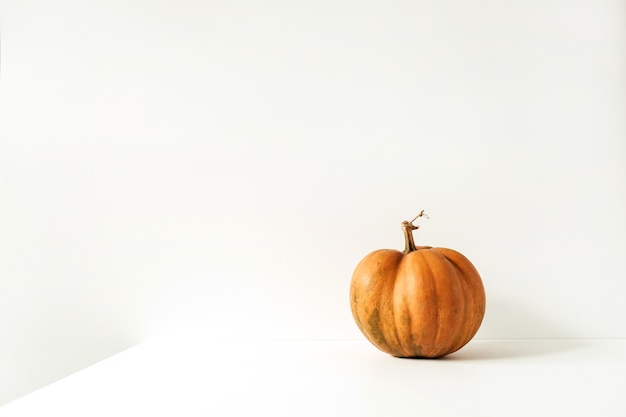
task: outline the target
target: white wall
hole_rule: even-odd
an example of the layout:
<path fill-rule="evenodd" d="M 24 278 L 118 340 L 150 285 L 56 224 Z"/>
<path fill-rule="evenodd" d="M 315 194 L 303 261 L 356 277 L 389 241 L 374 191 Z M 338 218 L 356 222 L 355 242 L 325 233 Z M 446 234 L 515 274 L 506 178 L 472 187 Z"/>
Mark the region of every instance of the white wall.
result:
<path fill-rule="evenodd" d="M 2 1 L 2 49 L 0 99 L 0 399 L 2 403 L 129 346 L 147 336 L 175 330 L 202 331 L 216 338 L 360 338 L 349 311 L 347 292 L 352 269 L 364 254 L 381 247 L 403 248 L 400 223 L 424 208 L 431 217 L 415 235 L 419 243 L 452 247 L 466 254 L 482 273 L 488 296 L 488 314 L 477 338 L 625 338 L 626 163 L 624 3 L 616 0 L 536 1 L 271 1 Z"/>

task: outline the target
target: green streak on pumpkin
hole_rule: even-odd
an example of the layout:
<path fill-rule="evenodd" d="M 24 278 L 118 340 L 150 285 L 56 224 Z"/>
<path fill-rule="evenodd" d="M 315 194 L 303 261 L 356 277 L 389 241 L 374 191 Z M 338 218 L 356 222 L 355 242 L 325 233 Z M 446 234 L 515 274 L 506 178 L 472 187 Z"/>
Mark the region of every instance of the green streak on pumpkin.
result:
<path fill-rule="evenodd" d="M 422 358 L 422 350 L 423 350 L 422 346 L 418 345 L 412 347 L 412 355 L 409 357 L 416 358 Z"/>
<path fill-rule="evenodd" d="M 380 314 L 378 309 L 376 308 L 369 317 L 367 323 L 370 330 L 369 332 L 370 336 L 374 339 L 374 341 L 382 345 L 386 345 L 385 339 L 380 329 Z"/>

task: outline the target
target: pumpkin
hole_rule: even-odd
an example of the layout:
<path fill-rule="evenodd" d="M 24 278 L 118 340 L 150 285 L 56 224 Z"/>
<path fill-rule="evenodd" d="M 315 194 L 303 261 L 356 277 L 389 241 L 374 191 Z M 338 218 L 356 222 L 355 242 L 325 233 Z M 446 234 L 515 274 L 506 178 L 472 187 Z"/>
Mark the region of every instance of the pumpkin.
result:
<path fill-rule="evenodd" d="M 476 269 L 464 255 L 451 249 L 426 246 L 415 246 L 412 232 L 420 227 L 413 224 L 416 219 L 425 215 L 423 210 L 415 219 L 401 223 L 405 239 L 405 250 L 381 249 L 369 254 L 359 262 L 353 274 L 350 287 L 351 310 L 357 325 L 366 338 L 380 350 L 396 357 L 427 358 L 437 358 L 456 351 L 468 343 L 477 332 L 484 316 L 486 300 L 482 281 Z"/>

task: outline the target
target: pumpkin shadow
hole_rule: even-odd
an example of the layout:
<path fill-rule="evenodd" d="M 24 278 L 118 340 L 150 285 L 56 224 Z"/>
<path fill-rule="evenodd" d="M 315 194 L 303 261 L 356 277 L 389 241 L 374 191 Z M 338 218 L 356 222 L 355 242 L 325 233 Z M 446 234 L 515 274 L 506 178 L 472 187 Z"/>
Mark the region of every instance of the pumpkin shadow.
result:
<path fill-rule="evenodd" d="M 505 360 L 544 356 L 561 354 L 566 352 L 580 349 L 586 347 L 588 342 L 578 339 L 494 339 L 488 340 L 484 339 L 471 342 L 465 347 L 458 351 L 438 359 L 448 361 L 464 361 Z"/>
<path fill-rule="evenodd" d="M 505 299 L 491 297 L 488 301 L 485 318 L 475 339 L 458 351 L 442 358 L 446 360 L 490 360 L 507 359 L 553 355 L 584 348 L 587 343 L 583 340 L 577 339 L 565 329 L 558 326 L 547 317 L 538 314 L 527 308 Z"/>

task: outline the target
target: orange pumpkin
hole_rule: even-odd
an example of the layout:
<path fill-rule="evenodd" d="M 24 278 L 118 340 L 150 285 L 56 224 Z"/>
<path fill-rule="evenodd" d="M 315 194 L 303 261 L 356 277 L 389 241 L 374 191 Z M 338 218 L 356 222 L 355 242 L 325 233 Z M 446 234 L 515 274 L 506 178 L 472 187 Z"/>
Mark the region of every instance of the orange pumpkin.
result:
<path fill-rule="evenodd" d="M 406 246 L 403 252 L 390 249 L 377 250 L 366 256 L 357 266 L 352 277 L 350 292 L 352 314 L 359 328 L 366 338 L 380 350 L 397 357 L 436 358 L 455 352 L 469 342 L 478 330 L 484 316 L 486 300 L 483 284 L 477 271 L 470 261 L 460 253 L 450 249 L 425 246 L 414 246 L 413 231 L 419 227 L 412 224 L 418 217 L 425 216 L 423 211 L 410 222 L 402 222 Z"/>

